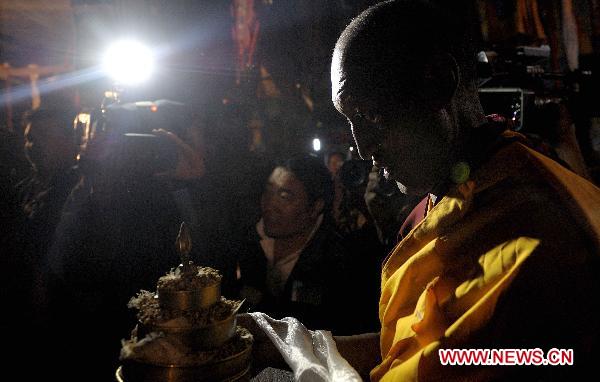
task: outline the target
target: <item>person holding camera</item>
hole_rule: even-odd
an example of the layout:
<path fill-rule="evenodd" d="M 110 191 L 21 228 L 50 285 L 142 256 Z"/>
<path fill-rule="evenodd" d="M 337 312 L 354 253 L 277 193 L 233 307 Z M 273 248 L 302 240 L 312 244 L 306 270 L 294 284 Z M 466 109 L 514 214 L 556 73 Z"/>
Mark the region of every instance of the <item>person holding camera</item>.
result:
<path fill-rule="evenodd" d="M 62 356 L 90 371 L 89 380 L 107 380 L 113 378 L 118 362 L 120 340 L 129 336 L 128 322 L 134 319 L 134 315 L 127 307 L 128 300 L 141 289 L 151 290 L 155 285 L 156 279 L 181 262 L 174 244 L 181 221 L 193 222 L 195 214 L 194 207 L 190 201 L 190 187 L 203 176 L 204 166 L 202 153 L 196 142 L 188 139 L 195 126 L 189 119 L 178 119 L 180 106 L 158 104 L 158 112 L 128 108 L 110 110 L 87 143 L 86 150 L 81 155 L 81 178 L 64 207 L 49 254 L 51 305 L 51 325 L 54 330 L 48 332 L 48 345 L 60 340 L 66 349 Z M 61 364 L 54 359 L 48 372 L 59 372 L 57 365 Z M 81 352 L 81 333 L 85 333 L 86 352 Z M 136 123 L 147 116 L 146 123 Z M 173 106 L 176 112 L 169 111 L 168 106 Z"/>
<path fill-rule="evenodd" d="M 478 98 L 475 71 L 476 51 L 469 36 L 473 21 L 464 17 L 467 8 L 453 2 L 392 0 L 379 3 L 363 12 L 348 25 L 336 43 L 331 67 L 332 99 L 338 111 L 347 117 L 361 157 L 373 160 L 407 194 L 427 197 L 427 213 L 392 251 L 383 263 L 379 309 L 381 332 L 334 338 L 339 352 L 362 377 L 377 381 L 416 380 L 565 380 L 590 375 L 597 360 L 600 329 L 599 305 L 600 189 L 529 147 L 519 134 L 499 131 L 487 122 Z M 453 366 L 442 364 L 439 350 L 498 349 L 542 349 L 545 355 L 553 348 L 574 350 L 574 365 L 548 367 L 487 365 Z M 258 334 L 257 348 L 265 346 Z"/>

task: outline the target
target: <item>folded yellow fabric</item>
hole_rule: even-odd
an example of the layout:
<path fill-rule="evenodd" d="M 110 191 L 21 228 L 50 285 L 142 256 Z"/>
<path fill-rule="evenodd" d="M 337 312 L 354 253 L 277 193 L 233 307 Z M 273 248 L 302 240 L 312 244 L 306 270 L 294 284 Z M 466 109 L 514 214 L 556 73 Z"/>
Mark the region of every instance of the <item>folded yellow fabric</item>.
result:
<path fill-rule="evenodd" d="M 565 338 L 566 322 L 562 328 L 561 307 L 572 310 L 573 296 L 579 294 L 594 273 L 587 270 L 590 259 L 600 253 L 600 189 L 549 159 L 516 141 L 500 149 L 492 159 L 481 166 L 466 183 L 455 186 L 395 248 L 383 267 L 380 306 L 382 363 L 371 372 L 371 379 L 375 381 L 478 379 L 484 375 L 503 371 L 473 368 L 453 368 L 440 366 L 437 348 L 467 348 L 498 345 L 525 346 L 543 346 L 539 339 L 545 338 L 558 344 Z M 518 325 L 508 328 L 502 322 L 546 322 L 548 325 Z M 577 348 L 585 339 L 575 336 L 571 345 Z M 581 284 L 566 281 L 563 275 L 580 280 Z M 586 322 L 596 319 L 585 313 Z M 550 307 L 544 301 L 555 301 Z"/>

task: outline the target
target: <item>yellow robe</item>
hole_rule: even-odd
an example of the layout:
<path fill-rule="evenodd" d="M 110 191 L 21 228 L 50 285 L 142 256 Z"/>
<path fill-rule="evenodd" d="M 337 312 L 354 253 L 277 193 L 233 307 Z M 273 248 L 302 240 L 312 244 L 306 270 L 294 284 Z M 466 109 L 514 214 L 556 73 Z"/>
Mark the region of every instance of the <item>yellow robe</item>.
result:
<path fill-rule="evenodd" d="M 576 352 L 589 350 L 579 340 L 595 330 L 600 318 L 580 301 L 598 273 L 589 266 L 600 249 L 600 189 L 545 157 L 516 141 L 504 147 L 476 171 L 466 183 L 454 187 L 394 249 L 383 266 L 379 317 L 382 325 L 380 341 L 382 363 L 371 372 L 372 381 L 455 380 L 485 380 L 516 371 L 518 367 L 488 368 L 440 366 L 437 350 L 443 348 L 519 347 L 528 348 L 555 346 L 576 347 Z M 439 335 L 428 341 L 417 336 L 413 325 L 429 313 L 424 306 L 427 286 L 437 277 L 436 294 L 444 325 Z M 576 309 L 567 314 L 564 309 Z"/>

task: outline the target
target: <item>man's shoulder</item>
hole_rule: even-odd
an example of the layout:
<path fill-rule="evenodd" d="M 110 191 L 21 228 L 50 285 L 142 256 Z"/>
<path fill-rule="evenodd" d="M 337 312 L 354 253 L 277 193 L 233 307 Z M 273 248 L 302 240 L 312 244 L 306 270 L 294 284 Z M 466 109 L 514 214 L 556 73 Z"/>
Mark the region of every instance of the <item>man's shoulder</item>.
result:
<path fill-rule="evenodd" d="M 546 189 L 548 193 L 555 195 L 565 202 L 574 197 L 583 205 L 587 204 L 600 206 L 600 189 L 589 181 L 581 177 L 554 160 L 519 141 L 512 141 L 501 148 L 493 155 L 491 159 L 478 168 L 473 178 L 479 190 L 501 186 L 510 181 L 515 188 L 536 186 L 540 189 Z"/>
<path fill-rule="evenodd" d="M 596 246 L 600 245 L 600 197 L 600 189 L 546 156 L 518 142 L 513 142 L 499 150 L 489 163 L 481 167 L 473 178 L 477 184 L 474 202 L 479 209 L 489 209 L 496 214 L 496 220 L 507 219 L 545 227 L 553 225 L 571 225 L 594 242 Z"/>

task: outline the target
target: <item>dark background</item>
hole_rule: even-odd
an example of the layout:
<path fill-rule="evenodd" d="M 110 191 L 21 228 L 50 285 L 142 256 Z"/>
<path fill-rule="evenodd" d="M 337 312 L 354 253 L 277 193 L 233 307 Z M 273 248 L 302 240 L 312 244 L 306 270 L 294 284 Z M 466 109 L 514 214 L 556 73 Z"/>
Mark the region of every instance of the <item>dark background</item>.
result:
<path fill-rule="evenodd" d="M 31 64 L 60 70 L 40 75 L 40 81 L 48 81 L 58 88 L 65 81 L 80 107 L 97 107 L 111 83 L 94 70 L 107 44 L 123 36 L 134 36 L 151 46 L 159 56 L 158 71 L 150 81 L 124 94 L 130 100 L 169 98 L 187 103 L 209 121 L 209 136 L 218 135 L 220 131 L 240 135 L 241 149 L 266 151 L 276 156 L 285 153 L 310 150 L 313 137 L 320 137 L 325 150 L 346 150 L 352 143 L 346 123 L 335 111 L 330 101 L 329 67 L 331 54 L 337 37 L 352 17 L 378 1 L 370 0 L 107 0 L 4 0 L 0 5 L 0 62 L 9 64 L 11 68 L 25 68 Z M 483 49 L 496 51 L 507 56 L 519 45 L 550 45 L 551 57 L 543 64 L 548 72 L 569 73 L 566 56 L 569 44 L 564 37 L 565 25 L 561 0 L 462 0 L 455 6 L 475 9 L 479 22 L 475 24 Z M 600 42 L 600 2 L 596 0 L 572 1 L 578 36 L 577 46 L 580 70 L 589 72 L 597 67 Z M 587 98 L 579 99 L 574 118 L 578 124 L 577 136 L 589 168 L 597 172 L 600 135 L 596 117 L 599 110 L 596 99 L 597 82 L 586 78 L 581 86 L 588 89 Z M 31 106 L 29 77 L 2 75 L 0 81 L 3 89 L 0 125 L 16 129 L 22 111 Z M 247 65 L 240 66 L 238 60 L 238 43 L 232 33 L 236 21 L 235 8 L 253 10 L 258 25 L 256 45 Z M 8 90 L 20 90 L 9 99 L 5 98 Z"/>

